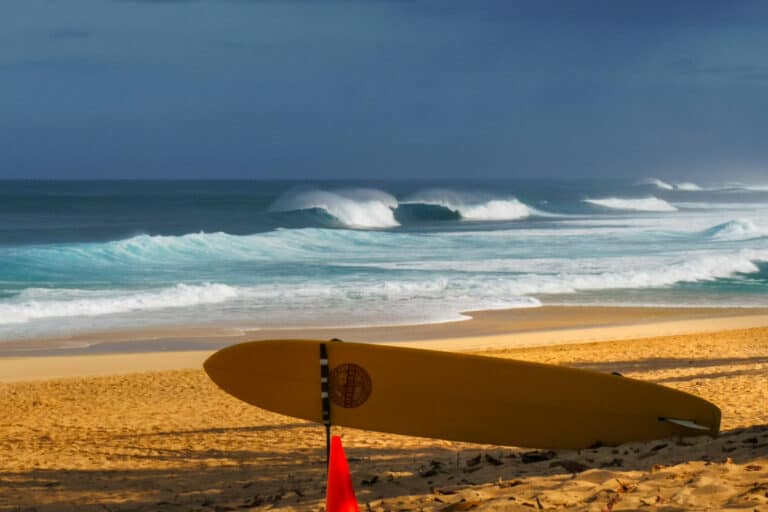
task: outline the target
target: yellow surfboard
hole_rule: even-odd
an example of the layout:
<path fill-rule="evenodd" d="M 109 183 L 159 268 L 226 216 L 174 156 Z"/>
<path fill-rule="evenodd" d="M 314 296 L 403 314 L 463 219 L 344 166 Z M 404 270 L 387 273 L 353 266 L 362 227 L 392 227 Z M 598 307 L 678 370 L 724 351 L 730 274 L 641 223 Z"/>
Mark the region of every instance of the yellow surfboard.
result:
<path fill-rule="evenodd" d="M 207 373 L 220 388 L 245 402 L 282 414 L 323 423 L 325 409 L 331 424 L 392 433 L 460 441 L 539 448 L 579 448 L 669 437 L 719 433 L 720 411 L 715 405 L 698 397 L 669 388 L 616 375 L 571 368 L 490 357 L 369 344 L 299 340 L 276 340 L 243 343 L 219 350 L 203 364 Z"/>

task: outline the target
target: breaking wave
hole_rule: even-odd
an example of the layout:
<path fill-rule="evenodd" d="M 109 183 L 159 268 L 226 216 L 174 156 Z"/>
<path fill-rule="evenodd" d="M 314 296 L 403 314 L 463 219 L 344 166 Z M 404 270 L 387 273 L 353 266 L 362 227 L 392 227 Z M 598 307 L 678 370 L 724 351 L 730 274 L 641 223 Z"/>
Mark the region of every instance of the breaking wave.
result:
<path fill-rule="evenodd" d="M 730 277 L 736 274 L 749 274 L 759 272 L 759 268 L 754 262 L 768 259 L 768 253 L 760 253 L 753 251 L 742 251 L 734 255 L 705 255 L 673 261 L 653 262 L 649 265 L 642 265 L 627 271 L 613 271 L 584 274 L 577 273 L 564 278 L 561 283 L 550 281 L 550 290 L 541 289 L 538 293 L 570 293 L 580 291 L 637 288 L 657 288 L 670 286 L 680 283 L 707 282 Z"/>
<path fill-rule="evenodd" d="M 672 183 L 656 178 L 649 178 L 638 183 L 644 185 L 652 186 L 660 190 L 669 191 L 700 192 L 764 192 L 768 191 L 768 184 L 749 184 L 737 182 L 732 182 L 717 184 L 706 186 L 702 186 L 694 182 L 676 182 Z"/>
<path fill-rule="evenodd" d="M 27 276 L 40 276 L 39 282 L 50 282 L 50 275 L 85 275 L 70 288 L 62 283 L 53 288 L 33 286 L 17 291 L 8 291 L 0 300 L 0 336 L 5 332 L 29 333 L 37 327 L 56 331 L 59 316 L 85 330 L 98 325 L 158 325 L 230 318 L 259 326 L 317 322 L 319 318 L 341 322 L 429 322 L 456 319 L 459 311 L 505 307 L 534 307 L 539 305 L 537 294 L 567 294 L 600 290 L 663 288 L 679 283 L 710 282 L 747 274 L 758 281 L 768 259 L 768 249 L 713 249 L 711 242 L 702 250 L 687 250 L 665 254 L 595 255 L 598 248 L 615 241 L 615 234 L 564 234 L 556 230 L 509 229 L 489 238 L 484 231 L 461 231 L 446 237 L 432 234 L 307 228 L 277 230 L 273 232 L 243 236 L 220 233 L 173 236 L 141 236 L 115 242 L 7 249 L 1 254 L 11 270 Z M 764 230 L 748 220 L 736 220 L 710 228 L 705 234 L 713 240 L 757 237 Z M 589 244 L 589 250 L 560 255 L 576 239 Z M 108 289 L 90 289 L 84 282 L 99 286 L 111 278 L 121 279 Z M 137 275 L 145 283 L 153 282 L 150 288 L 133 289 Z M 568 236 L 553 248 L 552 240 Z M 162 279 L 169 285 L 153 284 Z"/>
<path fill-rule="evenodd" d="M 231 286 L 213 283 L 206 283 L 199 285 L 179 284 L 173 287 L 156 290 L 133 291 L 129 290 L 96 290 L 32 288 L 24 290 L 10 302 L 0 303 L 0 324 L 22 324 L 34 320 L 57 317 L 85 317 L 173 308 L 181 308 L 200 305 L 220 303 L 238 297 L 238 290 Z"/>
<path fill-rule="evenodd" d="M 675 190 L 680 191 L 701 191 L 705 190 L 697 184 L 692 182 L 686 182 L 670 183 L 657 178 L 650 178 L 639 183 L 639 184 L 653 186 L 661 190 L 671 191 Z"/>
<path fill-rule="evenodd" d="M 674 186 L 668 183 L 656 178 L 650 178 L 640 183 L 642 184 L 654 186 L 662 190 L 674 190 Z"/>
<path fill-rule="evenodd" d="M 408 236 L 400 234 L 398 238 L 382 237 L 382 232 L 312 228 L 298 229 L 279 229 L 269 232 L 250 235 L 233 235 L 225 233 L 196 233 L 177 236 L 153 235 L 141 235 L 122 240 L 98 243 L 62 244 L 54 245 L 21 247 L 0 253 L 8 271 L 30 276 L 55 272 L 67 273 L 128 272 L 148 265 L 154 268 L 183 268 L 211 262 L 280 262 L 313 259 L 338 251 L 368 250 L 371 245 L 394 250 L 401 239 Z"/>
<path fill-rule="evenodd" d="M 345 189 L 336 191 L 308 190 L 288 193 L 277 199 L 270 209 L 275 212 L 287 212 L 317 209 L 322 210 L 337 220 L 345 227 L 362 229 L 381 228 L 388 228 L 400 226 L 393 213 L 398 204 L 397 199 L 385 192 L 373 189 Z"/>
<path fill-rule="evenodd" d="M 457 214 L 461 219 L 473 221 L 495 221 L 524 219 L 538 212 L 527 205 L 512 197 L 504 199 L 490 197 L 486 194 L 476 193 L 458 192 L 442 189 L 430 189 L 410 195 L 400 203 L 405 204 L 439 206 Z"/>
<path fill-rule="evenodd" d="M 768 261 L 768 251 L 742 250 L 726 253 L 705 253 L 687 257 L 627 257 L 570 259 L 550 258 L 535 258 L 527 260 L 513 259 L 501 259 L 481 261 L 448 261 L 412 262 L 368 264 L 372 267 L 396 270 L 433 270 L 490 274 L 507 273 L 511 274 L 504 282 L 518 294 L 533 295 L 540 293 L 571 293 L 579 291 L 630 288 L 652 288 L 670 286 L 678 283 L 711 281 L 732 276 L 738 273 L 749 274 L 759 272 L 756 262 Z"/>
<path fill-rule="evenodd" d="M 513 197 L 499 198 L 480 193 L 460 192 L 442 189 L 431 189 L 413 194 L 400 201 L 389 193 L 373 189 L 348 189 L 335 191 L 315 190 L 292 192 L 278 198 L 269 210 L 275 212 L 294 212 L 312 210 L 320 210 L 337 221 L 342 226 L 357 229 L 395 228 L 400 225 L 399 220 L 431 220 L 502 221 L 523 219 L 535 214 L 542 214 Z"/>
<path fill-rule="evenodd" d="M 736 183 L 732 183 L 727 185 L 720 189 L 721 190 L 749 191 L 750 192 L 768 192 L 768 184 L 752 184 Z"/>
<path fill-rule="evenodd" d="M 742 241 L 768 237 L 768 229 L 758 227 L 750 219 L 736 219 L 713 227 L 706 230 L 702 233 L 707 237 L 717 240 L 730 241 Z"/>
<path fill-rule="evenodd" d="M 585 199 L 584 202 L 606 208 L 618 210 L 633 211 L 658 212 L 672 212 L 677 211 L 676 207 L 665 201 L 653 196 L 643 198 L 613 198 Z"/>
<path fill-rule="evenodd" d="M 742 274 L 753 274 L 761 272 L 758 263 L 768 261 L 768 251 L 742 250 L 723 254 L 704 253 L 687 257 L 616 258 L 504 260 L 481 262 L 442 261 L 402 263 L 395 266 L 385 263 L 356 265 L 396 270 L 458 271 L 465 273 L 449 278 L 424 276 L 415 279 L 407 274 L 390 274 L 386 277 L 373 279 L 352 277 L 332 282 L 310 279 L 279 284 L 246 284 L 235 286 L 214 283 L 184 284 L 153 290 L 111 289 L 107 290 L 57 289 L 30 288 L 0 303 L 0 325 L 19 324 L 60 317 L 93 317 L 121 314 L 143 315 L 144 321 L 166 309 L 199 307 L 218 308 L 197 314 L 197 318 L 215 317 L 223 311 L 244 311 L 247 318 L 256 318 L 268 323 L 273 316 L 280 315 L 283 322 L 296 321 L 297 315 L 326 310 L 335 314 L 351 308 L 358 314 L 367 311 L 382 320 L 390 316 L 422 314 L 426 321 L 456 317 L 458 312 L 467 310 L 539 306 L 538 294 L 569 294 L 585 291 L 660 288 L 682 283 L 707 282 Z M 173 319 L 178 321 L 181 314 L 173 313 Z M 502 280 L 499 273 L 508 274 Z"/>

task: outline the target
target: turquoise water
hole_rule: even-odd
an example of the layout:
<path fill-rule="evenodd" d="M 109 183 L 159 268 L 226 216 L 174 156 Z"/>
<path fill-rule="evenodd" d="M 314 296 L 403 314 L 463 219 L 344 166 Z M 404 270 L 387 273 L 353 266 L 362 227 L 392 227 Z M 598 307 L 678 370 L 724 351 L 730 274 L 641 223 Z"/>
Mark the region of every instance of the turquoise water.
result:
<path fill-rule="evenodd" d="M 768 306 L 768 187 L 759 185 L 668 183 L 656 180 L 639 183 L 611 181 L 385 182 L 0 182 L 0 340 L 155 326 L 224 325 L 247 328 L 302 326 L 376 325 L 446 321 L 461 318 L 461 312 L 476 309 L 534 307 L 545 304 L 736 306 Z"/>

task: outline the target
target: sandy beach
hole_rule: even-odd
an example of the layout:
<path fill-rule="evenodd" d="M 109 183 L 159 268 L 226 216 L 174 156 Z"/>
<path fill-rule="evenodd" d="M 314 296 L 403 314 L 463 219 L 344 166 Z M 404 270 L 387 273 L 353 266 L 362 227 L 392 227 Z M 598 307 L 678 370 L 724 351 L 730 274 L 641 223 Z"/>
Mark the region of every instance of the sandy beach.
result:
<path fill-rule="evenodd" d="M 722 434 L 717 438 L 702 437 L 664 440 L 577 451 L 546 451 L 450 442 L 336 428 L 343 438 L 362 510 L 768 510 L 768 317 L 764 310 L 675 310 L 636 308 L 542 308 L 528 311 L 478 313 L 472 321 L 430 326 L 343 330 L 343 339 L 386 342 L 476 353 L 612 372 L 694 393 L 717 404 L 723 411 Z M 273 331 L 207 338 L 200 334 L 186 350 L 122 353 L 118 350 L 66 356 L 41 341 L 42 353 L 25 357 L 11 351 L 0 359 L 0 510 L 66 511 L 71 510 L 320 510 L 324 508 L 324 444 L 322 427 L 251 407 L 221 392 L 204 374 L 199 364 L 217 347 L 251 338 L 277 337 Z M 281 337 L 308 337 L 307 331 L 280 331 Z M 145 339 L 135 334 L 102 342 L 129 343 L 131 339 Z M 328 338 L 329 330 L 317 330 L 311 337 Z"/>

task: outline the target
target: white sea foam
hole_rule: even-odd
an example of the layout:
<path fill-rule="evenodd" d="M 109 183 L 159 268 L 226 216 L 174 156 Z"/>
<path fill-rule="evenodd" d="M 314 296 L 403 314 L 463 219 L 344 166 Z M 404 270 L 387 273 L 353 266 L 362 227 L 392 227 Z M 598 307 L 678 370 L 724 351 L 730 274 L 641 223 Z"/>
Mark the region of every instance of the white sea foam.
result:
<path fill-rule="evenodd" d="M 749 274 L 760 271 L 756 262 L 768 261 L 768 250 L 726 250 L 712 249 L 662 255 L 656 254 L 594 257 L 582 255 L 540 257 L 512 256 L 493 259 L 476 254 L 468 261 L 458 260 L 459 248 L 484 245 L 471 239 L 456 245 L 454 240 L 390 233 L 341 231 L 356 240 L 360 238 L 392 239 L 389 243 L 416 259 L 373 262 L 371 246 L 363 246 L 355 257 L 355 246 L 345 245 L 326 257 L 326 264 L 338 269 L 329 276 L 308 274 L 300 279 L 259 280 L 234 287 L 220 284 L 183 285 L 157 290 L 110 290 L 28 289 L 18 296 L 0 300 L 0 338 L 10 339 L 35 333 L 61 332 L 135 326 L 206 323 L 224 319 L 231 323 L 253 327 L 296 325 L 360 325 L 457 320 L 465 310 L 539 306 L 539 295 L 622 289 L 662 288 L 683 282 L 711 281 L 740 273 Z M 379 268 L 385 271 L 343 273 L 341 278 L 333 276 L 344 263 L 354 267 Z M 525 246 L 501 241 L 488 247 L 488 255 L 510 247 L 516 255 Z M 311 230 L 306 236 L 320 235 L 319 230 Z"/>
<path fill-rule="evenodd" d="M 677 208 L 666 201 L 652 196 L 644 198 L 621 198 L 613 197 L 609 198 L 585 199 L 584 201 L 588 203 L 606 208 L 619 210 L 632 211 L 659 212 L 670 212 L 677 211 Z"/>
<path fill-rule="evenodd" d="M 768 191 L 768 184 L 764 183 L 748 183 L 734 181 L 730 182 L 722 182 L 706 190 L 730 192 L 732 193 L 751 192 L 763 192 Z"/>
<path fill-rule="evenodd" d="M 739 211 L 743 211 L 748 214 L 750 213 L 754 213 L 761 210 L 768 211 L 768 204 L 762 203 L 748 203 L 742 202 L 720 203 L 704 202 L 700 201 L 696 202 L 690 201 L 675 201 L 675 206 L 682 209 L 709 211 L 724 210 Z"/>
<path fill-rule="evenodd" d="M 313 209 L 321 209 L 325 211 L 347 227 L 367 229 L 395 227 L 399 225 L 394 216 L 394 210 L 398 204 L 396 198 L 385 192 L 373 189 L 342 189 L 333 191 L 317 190 L 308 190 L 289 193 L 277 199 L 271 207 L 271 211 L 295 211 Z"/>
<path fill-rule="evenodd" d="M 673 190 L 674 186 L 668 183 L 656 178 L 650 178 L 644 181 L 640 184 L 651 185 L 663 190 Z"/>
<path fill-rule="evenodd" d="M 650 178 L 640 182 L 640 184 L 653 186 L 661 190 L 670 191 L 674 190 L 681 191 L 699 191 L 706 190 L 697 184 L 692 182 L 684 182 L 670 183 L 657 178 Z"/>
<path fill-rule="evenodd" d="M 155 291 L 110 290 L 106 291 L 28 289 L 12 300 L 0 304 L 0 325 L 60 317 L 95 317 L 113 314 L 139 312 L 150 315 L 164 309 L 192 307 L 184 318 L 194 319 L 194 306 L 207 306 L 226 303 L 227 311 L 241 312 L 243 317 L 269 323 L 272 317 L 290 321 L 301 316 L 316 317 L 319 310 L 337 316 L 344 311 L 359 322 L 376 318 L 385 320 L 393 316 L 428 321 L 453 315 L 462 310 L 508 307 L 534 307 L 539 305 L 536 294 L 556 294 L 629 288 L 659 288 L 683 282 L 710 281 L 740 273 L 748 274 L 760 271 L 755 262 L 768 260 L 768 251 L 742 250 L 718 253 L 708 252 L 690 256 L 590 258 L 546 258 L 480 261 L 419 261 L 357 265 L 397 270 L 456 271 L 469 274 L 447 277 L 430 278 L 426 275 L 415 279 L 405 275 L 386 278 L 350 278 L 340 281 L 308 280 L 298 283 L 267 284 L 233 287 L 220 284 L 182 285 Z M 498 272 L 509 274 L 500 279 Z"/>
<path fill-rule="evenodd" d="M 656 178 L 652 178 L 640 182 L 640 184 L 653 186 L 661 190 L 672 191 L 672 190 L 681 191 L 713 191 L 736 192 L 761 192 L 768 191 L 768 185 L 764 184 L 747 184 L 739 182 L 732 182 L 706 186 L 702 186 L 693 182 L 682 182 L 670 183 Z"/>
<path fill-rule="evenodd" d="M 439 206 L 458 213 L 463 220 L 478 221 L 492 221 L 524 219 L 538 212 L 527 205 L 512 197 L 506 198 L 494 198 L 484 193 L 459 192 L 443 189 L 430 189 L 413 194 L 401 202 L 405 204 L 422 204 Z"/>
<path fill-rule="evenodd" d="M 742 241 L 755 239 L 759 238 L 768 237 L 768 228 L 756 226 L 753 221 L 746 219 L 736 219 L 710 228 L 704 231 L 705 235 L 715 240 L 732 241 Z"/>
<path fill-rule="evenodd" d="M 238 297 L 238 289 L 227 285 L 212 283 L 197 285 L 179 284 L 173 287 L 156 290 L 110 290 L 102 291 L 71 289 L 53 289 L 33 288 L 27 289 L 11 300 L 0 304 L 0 325 L 26 323 L 33 320 L 61 317 L 85 317 L 173 308 L 180 308 L 208 304 L 216 304 Z"/>
<path fill-rule="evenodd" d="M 309 283 L 286 287 L 261 287 L 247 292 L 275 309 L 276 316 L 287 303 L 292 305 L 292 321 L 311 309 L 328 310 L 328 316 L 335 316 L 345 310 L 345 321 L 358 320 L 364 315 L 380 320 L 393 316 L 403 318 L 451 319 L 459 311 L 508 307 L 534 307 L 540 304 L 537 296 L 544 294 L 570 294 L 580 292 L 625 289 L 647 289 L 662 288 L 685 282 L 705 282 L 733 276 L 739 273 L 750 274 L 760 271 L 756 262 L 768 261 L 768 251 L 740 250 L 736 251 L 708 251 L 687 255 L 649 256 L 645 257 L 629 256 L 602 258 L 534 258 L 461 261 L 447 256 L 441 260 L 361 263 L 355 266 L 387 270 L 389 278 L 360 278 L 331 284 Z"/>
<path fill-rule="evenodd" d="M 745 186 L 745 189 L 751 191 L 759 191 L 761 192 L 768 191 L 768 185 L 749 185 Z"/>
<path fill-rule="evenodd" d="M 705 282 L 733 276 L 738 273 L 748 274 L 760 271 L 755 262 L 768 261 L 768 251 L 742 251 L 737 253 L 703 254 L 689 258 L 677 257 L 623 258 L 570 260 L 564 259 L 503 261 L 491 262 L 481 266 L 478 262 L 465 262 L 446 261 L 441 265 L 432 264 L 432 269 L 479 272 L 516 272 L 507 278 L 482 281 L 486 293 L 501 296 L 536 296 L 542 294 L 568 294 L 587 291 L 601 291 L 621 289 L 638 289 L 661 288 L 687 282 Z M 414 268 L 420 268 L 422 263 L 414 262 Z M 471 282 L 462 285 L 472 288 Z M 402 264 L 401 269 L 408 267 Z"/>
<path fill-rule="evenodd" d="M 569 293 L 586 290 L 607 290 L 619 288 L 646 288 L 661 287 L 683 282 L 710 281 L 731 276 L 736 273 L 751 273 L 760 271 L 754 262 L 768 261 L 768 251 L 741 250 L 722 252 L 704 252 L 687 257 L 679 256 L 627 256 L 604 258 L 550 258 L 470 260 L 406 261 L 395 263 L 371 263 L 364 266 L 396 270 L 421 270 L 467 272 L 478 274 L 489 273 L 510 273 L 504 280 L 505 284 L 514 287 L 515 293 L 526 295 L 541 293 Z"/>
<path fill-rule="evenodd" d="M 533 285 L 541 290 L 537 293 L 570 293 L 578 291 L 619 289 L 628 288 L 658 288 L 686 282 L 703 282 L 729 277 L 737 273 L 749 274 L 760 271 L 754 261 L 767 261 L 768 252 L 758 253 L 754 251 L 742 251 L 736 254 L 705 254 L 688 258 L 667 258 L 635 264 L 632 269 L 605 271 L 588 274 L 576 273 L 549 283 L 549 290 L 545 290 L 542 282 Z M 630 264 L 630 258 L 626 258 L 626 263 Z"/>
<path fill-rule="evenodd" d="M 507 200 L 492 200 L 480 205 L 459 207 L 459 211 L 462 217 L 467 220 L 512 220 L 526 218 L 531 214 L 531 210 L 524 204 L 515 199 Z"/>
<path fill-rule="evenodd" d="M 202 257 L 218 257 L 225 256 L 229 259 L 236 259 L 241 257 L 250 259 L 259 254 L 251 245 L 247 237 L 231 235 L 226 233 L 205 233 L 201 232 L 178 236 L 146 235 L 141 235 L 127 239 L 110 242 L 101 246 L 92 246 L 79 248 L 84 252 L 89 248 L 93 250 L 90 254 L 99 255 L 109 261 L 121 260 L 126 261 L 167 262 L 167 263 L 188 261 L 197 262 Z"/>
<path fill-rule="evenodd" d="M 683 182 L 675 184 L 675 189 L 682 191 L 702 191 L 703 189 L 698 185 L 694 183 L 690 182 Z"/>
<path fill-rule="evenodd" d="M 150 264 L 154 266 L 200 263 L 201 259 L 208 260 L 249 260 L 262 259 L 270 256 L 269 237 L 259 236 L 239 236 L 222 233 L 193 233 L 179 236 L 140 235 L 126 239 L 102 243 L 90 243 L 24 247 L 14 250 L 14 256 L 24 261 L 26 265 L 76 269 L 83 271 L 84 267 L 93 270 L 100 268 L 111 268 L 117 266 Z"/>
<path fill-rule="evenodd" d="M 26 273 L 48 273 L 53 272 L 65 274 L 82 273 L 87 276 L 96 271 L 120 274 L 146 268 L 184 274 L 191 268 L 218 263 L 220 272 L 226 273 L 229 265 L 245 263 L 262 264 L 315 261 L 324 261 L 338 255 L 349 257 L 368 257 L 371 251 L 383 251 L 389 254 L 406 246 L 415 247 L 423 242 L 419 236 L 393 232 L 310 228 L 284 229 L 250 235 L 232 235 L 224 233 L 197 233 L 178 236 L 155 236 L 143 235 L 112 242 L 19 247 L 5 252 L 0 247 L 0 260 L 9 264 L 20 265 Z"/>

